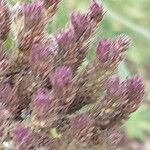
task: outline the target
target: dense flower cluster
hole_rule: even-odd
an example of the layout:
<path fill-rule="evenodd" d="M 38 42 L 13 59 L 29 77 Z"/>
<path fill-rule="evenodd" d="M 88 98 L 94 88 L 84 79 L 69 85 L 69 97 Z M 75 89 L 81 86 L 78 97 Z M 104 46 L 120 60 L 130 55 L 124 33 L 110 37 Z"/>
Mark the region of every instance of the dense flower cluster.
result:
<path fill-rule="evenodd" d="M 123 60 L 123 55 L 130 45 L 130 41 L 128 37 L 124 35 L 120 35 L 114 38 L 102 39 L 97 42 L 95 58 L 86 66 L 79 69 L 86 57 L 95 32 L 104 15 L 103 7 L 94 0 L 91 1 L 90 10 L 86 13 L 75 12 L 70 15 L 70 21 L 67 27 L 58 32 L 49 35 L 45 34 L 45 27 L 57 10 L 59 0 L 35 0 L 30 3 L 22 2 L 18 4 L 14 7 L 7 4 L 5 0 L 0 0 L 0 141 L 2 149 L 21 150 L 68 150 L 87 149 L 112 150 L 118 144 L 122 137 L 120 128 L 124 120 L 128 118 L 131 113 L 137 110 L 142 100 L 144 93 L 143 79 L 138 76 L 134 76 L 123 81 L 116 76 L 119 63 Z M 5 49 L 5 45 L 8 35 L 12 36 L 15 42 L 12 48 L 12 54 Z"/>

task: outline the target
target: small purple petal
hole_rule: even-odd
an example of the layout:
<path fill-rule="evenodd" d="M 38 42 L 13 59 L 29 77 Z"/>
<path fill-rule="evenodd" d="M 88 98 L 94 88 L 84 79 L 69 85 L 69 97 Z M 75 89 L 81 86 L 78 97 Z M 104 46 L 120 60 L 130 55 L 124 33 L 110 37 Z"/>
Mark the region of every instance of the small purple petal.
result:
<path fill-rule="evenodd" d="M 97 54 L 99 58 L 99 59 L 102 63 L 106 63 L 109 59 L 110 61 L 110 55 L 111 51 L 110 53 L 112 42 L 112 41 L 108 39 L 104 39 L 104 40 L 99 41 L 97 49 Z"/>

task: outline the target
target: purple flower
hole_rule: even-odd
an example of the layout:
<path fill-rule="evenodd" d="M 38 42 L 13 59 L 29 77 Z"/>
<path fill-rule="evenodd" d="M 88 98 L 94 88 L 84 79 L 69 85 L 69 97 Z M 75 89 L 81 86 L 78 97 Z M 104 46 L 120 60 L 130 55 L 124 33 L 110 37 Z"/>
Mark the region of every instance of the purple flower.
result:
<path fill-rule="evenodd" d="M 65 31 L 60 33 L 56 35 L 56 39 L 57 39 L 59 45 L 63 48 L 63 44 L 65 46 L 67 46 L 74 41 L 74 32 L 72 30 L 68 29 L 69 30 L 65 30 Z"/>
<path fill-rule="evenodd" d="M 124 94 L 122 93 L 126 93 L 127 89 L 126 84 L 126 82 L 121 82 L 119 78 L 120 77 L 112 77 L 108 79 L 106 84 L 107 94 L 115 96 L 120 96 Z"/>
<path fill-rule="evenodd" d="M 49 90 L 48 90 L 44 88 L 41 88 L 39 89 L 33 93 L 31 100 L 30 108 L 33 110 L 33 114 L 37 116 L 36 117 L 43 120 L 45 118 L 50 114 L 47 112 L 50 112 L 54 110 L 55 108 L 55 101 L 52 100 L 54 100 Z M 51 120 L 53 119 L 52 117 Z"/>
<path fill-rule="evenodd" d="M 108 39 L 104 39 L 104 40 L 99 41 L 97 48 L 97 54 L 100 61 L 100 62 L 105 63 L 108 61 L 110 61 L 112 56 L 111 55 L 111 51 L 112 41 Z"/>
<path fill-rule="evenodd" d="M 22 7 L 19 7 L 20 15 L 21 15 L 19 20 L 17 19 L 16 23 L 21 23 L 22 25 L 22 26 L 18 32 L 18 46 L 21 51 L 27 52 L 26 55 L 28 55 L 31 50 L 33 45 L 38 43 L 41 42 L 45 25 L 44 18 L 43 9 L 42 11 L 42 6 L 38 3 L 25 3 L 20 6 Z"/>
<path fill-rule="evenodd" d="M 8 119 L 11 118 L 11 114 L 10 111 L 5 108 L 6 107 L 0 106 L 0 124 L 1 126 L 4 122 L 5 125 L 6 121 L 10 120 Z"/>
<path fill-rule="evenodd" d="M 144 93 L 144 87 L 143 78 L 139 76 L 135 76 L 127 80 L 128 93 L 129 103 L 132 103 L 132 105 L 139 105 L 139 104 L 141 101 L 143 97 Z"/>
<path fill-rule="evenodd" d="M 25 16 L 29 17 L 33 17 L 31 18 L 34 19 L 39 16 L 40 13 L 41 15 L 42 10 L 41 6 L 35 3 L 32 4 L 26 3 L 23 5 L 23 11 L 25 15 Z"/>
<path fill-rule="evenodd" d="M 48 43 L 45 45 L 42 44 L 44 43 L 41 43 L 37 44 L 33 46 L 28 59 L 30 67 L 31 67 L 34 74 L 34 75 L 40 77 L 38 78 L 42 78 L 40 80 L 46 79 L 48 76 L 48 74 L 50 74 L 54 68 L 54 59 L 57 52 L 57 51 L 56 47 L 53 47 L 54 45 L 48 47 Z"/>
<path fill-rule="evenodd" d="M 119 50 L 117 51 L 123 52 L 127 50 L 129 48 L 131 41 L 129 37 L 125 35 L 122 34 L 116 38 L 114 42 L 114 49 Z"/>
<path fill-rule="evenodd" d="M 90 45 L 93 41 L 98 24 L 102 20 L 104 13 L 102 5 L 98 5 L 98 0 L 91 0 L 90 10 L 86 13 L 74 12 L 70 17 L 69 25 L 53 34 L 47 34 L 47 28 L 46 24 L 51 22 L 54 14 L 56 13 L 58 4 L 60 0 L 34 0 L 30 3 L 22 2 L 18 3 L 13 11 L 9 11 L 5 0 L 0 0 L 0 91 L 0 141 L 10 140 L 13 143 L 11 149 L 21 150 L 38 149 L 59 149 L 60 144 L 62 149 L 68 148 L 69 149 L 95 149 L 95 145 L 103 149 L 113 149 L 120 140 L 120 134 L 117 129 L 120 131 L 120 127 L 125 119 L 127 119 L 131 113 L 137 110 L 142 100 L 144 93 L 144 86 L 143 79 L 138 76 L 123 81 L 116 76 L 118 65 L 122 59 L 123 52 L 128 49 L 130 42 L 129 38 L 125 35 L 121 35 L 113 39 L 101 39 L 98 43 L 96 49 L 96 56 L 90 61 L 86 61 Z M 6 55 L 8 50 L 5 50 L 5 40 L 9 32 L 11 21 L 11 12 L 13 16 L 12 19 L 14 37 L 16 41 L 14 44 L 17 49 L 15 55 Z M 86 106 L 92 103 L 92 107 L 85 111 L 84 106 Z M 106 147 L 107 143 L 110 147 Z"/>
<path fill-rule="evenodd" d="M 81 14 L 77 12 L 78 13 L 73 13 L 71 16 L 71 24 L 73 27 L 75 34 L 77 37 L 77 39 L 81 38 L 81 36 L 84 36 L 84 39 L 86 39 L 90 36 L 91 32 L 91 28 L 90 23 L 89 25 L 90 20 L 89 16 L 85 14 Z"/>
<path fill-rule="evenodd" d="M 27 3 L 22 6 L 23 8 L 23 13 L 25 17 L 25 28 L 28 30 L 32 28 L 32 27 L 36 27 L 41 22 L 42 18 L 42 7 L 37 3 L 33 3 L 31 4 Z"/>
<path fill-rule="evenodd" d="M 95 1 L 97 0 L 92 0 L 92 2 L 90 8 L 90 15 L 92 19 L 96 19 L 98 22 L 101 21 L 103 14 L 103 9 L 102 5 L 100 5 Z"/>
<path fill-rule="evenodd" d="M 13 131 L 13 140 L 18 143 L 20 143 L 28 141 L 31 137 L 31 132 L 29 128 L 25 127 L 16 127 Z"/>
<path fill-rule="evenodd" d="M 70 67 L 64 66 L 63 66 L 56 68 L 56 69 L 52 75 L 50 77 L 51 82 L 53 86 L 60 87 L 64 87 L 65 85 L 69 85 L 68 84 L 72 79 L 72 71 Z"/>
<path fill-rule="evenodd" d="M 49 91 L 47 89 L 43 88 L 42 88 L 40 89 L 39 89 L 34 93 L 32 97 L 32 101 L 34 105 L 35 106 L 39 108 L 43 107 L 47 107 L 47 106 L 49 102 Z"/>

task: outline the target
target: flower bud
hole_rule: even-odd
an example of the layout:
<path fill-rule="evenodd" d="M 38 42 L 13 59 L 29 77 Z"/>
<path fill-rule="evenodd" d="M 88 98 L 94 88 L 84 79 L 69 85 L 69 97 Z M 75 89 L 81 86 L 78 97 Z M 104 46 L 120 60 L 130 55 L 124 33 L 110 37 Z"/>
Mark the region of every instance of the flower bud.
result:
<path fill-rule="evenodd" d="M 126 112 L 131 112 L 129 113 L 136 111 L 139 106 L 141 102 L 144 95 L 144 85 L 142 77 L 138 76 L 135 76 L 127 80 L 128 93 L 128 97 L 129 101 L 126 108 Z"/>
<path fill-rule="evenodd" d="M 82 44 L 84 43 L 80 43 L 76 38 L 76 34 L 75 31 L 69 28 L 69 29 L 63 31 L 56 35 L 56 38 L 58 42 L 59 50 L 59 54 L 57 58 L 58 63 L 62 65 L 65 65 L 70 66 L 74 74 L 75 71 L 76 73 L 76 71 L 80 65 L 83 61 L 83 60 L 86 56 L 87 48 L 85 48 L 86 46 L 83 47 Z"/>
<path fill-rule="evenodd" d="M 75 42 L 74 37 L 74 32 L 73 31 L 69 29 L 70 30 L 66 30 L 62 32 L 60 32 L 60 33 L 56 35 L 56 37 L 59 47 L 60 50 L 63 50 L 67 47 L 73 42 Z"/>
<path fill-rule="evenodd" d="M 47 106 L 49 98 L 49 92 L 45 89 L 41 89 L 37 90 L 37 92 L 33 94 L 32 98 L 34 103 L 35 103 L 35 105 L 39 107 L 40 109 L 40 107 L 44 107 Z"/>
<path fill-rule="evenodd" d="M 42 0 L 43 9 L 44 8 L 45 8 L 44 12 L 46 15 L 46 21 L 50 21 L 49 20 L 51 21 L 53 15 L 56 13 L 59 1 L 60 0 Z"/>
<path fill-rule="evenodd" d="M 76 13 L 74 13 L 72 14 L 70 20 L 71 18 L 71 25 L 72 25 L 77 39 L 83 38 L 84 40 L 88 39 L 91 34 L 91 27 L 89 23 L 90 19 L 88 15 L 84 14 Z"/>
<path fill-rule="evenodd" d="M 72 79 L 72 72 L 70 68 L 65 66 L 60 67 L 56 68 L 55 72 L 54 73 L 50 78 L 52 85 L 58 87 L 64 87 L 64 86 L 69 84 Z"/>
<path fill-rule="evenodd" d="M 111 55 L 111 51 L 112 41 L 108 39 L 104 39 L 104 40 L 99 41 L 97 49 L 97 53 L 99 60 L 103 63 L 107 63 L 105 62 L 110 61 L 112 56 Z"/>
<path fill-rule="evenodd" d="M 92 2 L 90 8 L 90 15 L 91 19 L 95 20 L 97 23 L 101 21 L 103 16 L 103 9 L 102 5 L 100 5 L 95 1 L 97 0 L 92 0 Z"/>
<path fill-rule="evenodd" d="M 42 7 L 39 5 L 35 3 L 31 4 L 26 4 L 28 3 L 24 4 L 22 10 L 23 8 L 23 12 L 25 21 L 25 25 L 24 25 L 26 29 L 27 30 L 33 29 L 32 28 L 37 26 L 41 20 L 42 16 Z"/>
<path fill-rule="evenodd" d="M 17 142 L 15 143 L 20 143 L 28 141 L 31 137 L 31 132 L 29 128 L 25 127 L 16 127 L 13 131 L 12 135 L 13 133 L 12 137 L 13 135 L 13 141 Z"/>
<path fill-rule="evenodd" d="M 123 95 L 123 93 L 126 93 L 126 83 L 124 82 L 120 82 L 120 81 L 119 77 L 115 77 L 117 78 L 110 78 L 108 79 L 106 84 L 107 94 L 115 96 Z"/>
<path fill-rule="evenodd" d="M 41 5 L 37 4 L 39 3 L 34 3 L 30 4 L 26 3 L 24 4 L 23 4 L 21 8 L 22 8 L 22 12 L 23 16 L 22 16 L 24 20 L 23 21 L 23 26 L 22 30 L 18 34 L 18 42 L 20 50 L 30 51 L 33 45 L 40 42 L 43 36 L 43 33 L 45 25 L 44 23 L 42 9 Z"/>
<path fill-rule="evenodd" d="M 121 34 L 123 35 L 118 36 L 114 41 L 114 49 L 118 50 L 118 51 L 122 52 L 126 51 L 129 47 L 131 42 L 130 38 L 128 36 Z"/>
<path fill-rule="evenodd" d="M 34 136 L 31 129 L 30 128 L 23 125 L 18 125 L 20 126 L 17 126 L 13 129 L 11 133 L 12 133 L 12 137 L 13 147 L 15 149 L 21 150 L 22 149 L 30 149 L 35 147 L 35 142 L 37 141 L 34 141 Z"/>
<path fill-rule="evenodd" d="M 46 116 L 50 108 L 49 106 L 50 94 L 48 90 L 43 88 L 39 89 L 35 92 L 33 93 L 31 101 L 31 108 L 38 117 L 40 116 L 44 117 L 42 116 Z"/>
<path fill-rule="evenodd" d="M 126 81 L 121 82 L 118 77 L 114 78 L 109 78 L 106 83 L 106 92 L 105 96 L 101 99 L 97 105 L 92 111 L 91 109 L 92 114 L 96 119 L 96 121 L 95 122 L 98 127 L 98 128 L 105 129 L 113 126 L 116 124 L 120 123 L 121 120 L 124 119 L 124 113 L 123 108 L 127 106 L 128 104 L 127 86 Z"/>
<path fill-rule="evenodd" d="M 124 135 L 123 134 L 121 129 L 119 128 L 121 127 L 115 126 L 111 128 L 109 128 L 104 130 L 99 133 L 99 142 L 101 143 L 101 147 L 104 147 L 104 150 L 107 149 L 116 150 L 117 147 L 120 143 L 123 138 Z"/>
<path fill-rule="evenodd" d="M 9 124 L 12 122 L 10 122 L 12 115 L 11 117 L 11 112 L 4 107 L 3 107 L 1 103 L 0 110 L 0 115 L 1 113 L 0 118 L 0 137 L 2 137 L 7 131 L 8 133 Z"/>

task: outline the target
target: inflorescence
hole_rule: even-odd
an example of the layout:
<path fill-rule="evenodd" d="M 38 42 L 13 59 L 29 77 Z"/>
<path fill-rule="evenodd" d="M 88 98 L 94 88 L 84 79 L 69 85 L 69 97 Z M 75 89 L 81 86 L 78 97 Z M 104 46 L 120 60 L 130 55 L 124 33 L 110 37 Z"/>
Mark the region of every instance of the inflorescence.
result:
<path fill-rule="evenodd" d="M 35 0 L 31 3 L 27 2 L 20 2 L 14 7 L 7 4 L 6 0 L 0 0 L 0 136 L 0 140 L 2 149 L 20 150 L 61 150 L 96 149 L 112 150 L 118 144 L 122 137 L 120 128 L 124 120 L 128 119 L 129 115 L 138 109 L 141 103 L 144 92 L 144 87 L 143 80 L 139 75 L 123 80 L 116 76 L 118 71 L 118 66 L 123 59 L 124 55 L 130 44 L 130 39 L 125 35 L 120 35 L 114 38 L 107 38 L 99 40 L 95 49 L 96 56 L 87 66 L 80 68 L 86 57 L 97 29 L 104 15 L 103 6 L 94 0 L 91 1 L 91 5 L 87 13 L 74 12 L 70 16 L 69 23 L 65 28 L 50 35 L 46 33 L 46 25 L 52 21 L 52 17 L 57 11 L 59 0 Z M 11 35 L 15 43 L 9 52 L 5 47 L 5 43 L 9 35 Z"/>

